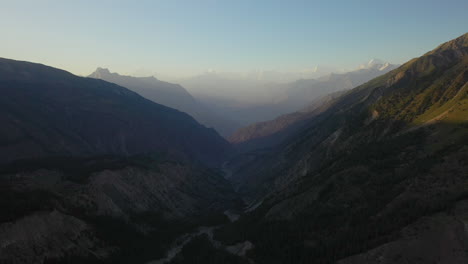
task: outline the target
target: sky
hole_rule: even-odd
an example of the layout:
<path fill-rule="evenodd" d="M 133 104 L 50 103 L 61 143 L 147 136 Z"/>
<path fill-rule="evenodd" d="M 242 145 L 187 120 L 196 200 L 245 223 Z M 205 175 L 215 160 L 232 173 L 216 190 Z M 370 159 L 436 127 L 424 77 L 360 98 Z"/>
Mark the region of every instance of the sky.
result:
<path fill-rule="evenodd" d="M 0 57 L 37 62 L 64 69 L 78 75 L 88 75 L 99 66 L 108 68 L 112 71 L 127 74 L 181 77 L 199 74 L 208 70 L 224 72 L 243 72 L 257 70 L 298 71 L 324 65 L 340 69 L 352 68 L 372 58 L 378 58 L 395 63 L 401 63 L 421 55 L 442 43 L 468 32 L 468 0 L 395 0 L 389 1 L 371 0 L 324 1 L 304 0 L 224 0 L 155 0 L 151 1 L 97 0 L 0 0 Z"/>

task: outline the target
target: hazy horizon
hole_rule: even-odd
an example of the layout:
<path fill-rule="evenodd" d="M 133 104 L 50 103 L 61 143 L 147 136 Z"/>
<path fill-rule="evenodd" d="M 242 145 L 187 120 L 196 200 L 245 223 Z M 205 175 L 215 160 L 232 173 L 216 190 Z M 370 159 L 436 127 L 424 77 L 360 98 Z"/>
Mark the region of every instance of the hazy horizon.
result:
<path fill-rule="evenodd" d="M 4 41 L 1 57 L 37 62 L 64 69 L 78 75 L 86 76 L 99 67 L 109 68 L 113 72 L 127 75 L 142 76 L 153 75 L 162 80 L 172 80 L 198 75 L 209 71 L 231 73 L 248 73 L 254 71 L 273 71 L 287 73 L 295 73 L 310 70 L 317 66 L 324 67 L 337 71 L 350 70 L 368 60 L 376 58 L 398 64 L 423 54 L 440 43 L 465 33 L 468 18 L 464 12 L 468 9 L 467 1 L 422 1 L 377 3 L 373 1 L 358 4 L 346 2 L 332 3 L 325 1 L 292 1 L 285 5 L 278 1 L 237 1 L 232 3 L 210 0 L 197 2 L 181 1 L 141 1 L 136 4 L 130 1 L 52 1 L 4 1 L 0 16 Z"/>

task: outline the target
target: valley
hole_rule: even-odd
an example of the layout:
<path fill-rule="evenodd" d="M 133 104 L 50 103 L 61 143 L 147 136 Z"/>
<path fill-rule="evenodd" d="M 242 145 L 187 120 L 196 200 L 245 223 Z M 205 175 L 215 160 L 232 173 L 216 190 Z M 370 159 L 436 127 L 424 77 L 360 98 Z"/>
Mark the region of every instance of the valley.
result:
<path fill-rule="evenodd" d="M 0 65 L 0 264 L 115 264 L 134 263 L 161 264 L 398 264 L 468 264 L 468 34 L 462 25 L 466 25 L 466 3 L 454 0 L 448 3 L 381 2 L 343 3 L 297 1 L 287 2 L 259 1 L 230 2 L 216 1 L 142 1 L 137 4 L 123 1 L 109 3 L 9 1 L 0 10 L 4 38 Z"/>
<path fill-rule="evenodd" d="M 185 234 L 175 239 L 172 247 L 167 251 L 166 256 L 162 259 L 157 260 L 148 262 L 148 264 L 159 264 L 170 263 L 182 250 L 185 246 L 195 238 L 203 235 L 207 236 L 211 245 L 215 248 L 220 248 L 229 252 L 235 255 L 245 256 L 247 250 L 251 250 L 253 246 L 249 241 L 228 247 L 213 238 L 213 234 L 214 230 L 221 228 L 222 225 L 217 225 L 219 226 L 199 227 L 194 232 Z M 240 216 L 227 210 L 223 213 L 227 217 L 231 223 L 236 221 Z"/>

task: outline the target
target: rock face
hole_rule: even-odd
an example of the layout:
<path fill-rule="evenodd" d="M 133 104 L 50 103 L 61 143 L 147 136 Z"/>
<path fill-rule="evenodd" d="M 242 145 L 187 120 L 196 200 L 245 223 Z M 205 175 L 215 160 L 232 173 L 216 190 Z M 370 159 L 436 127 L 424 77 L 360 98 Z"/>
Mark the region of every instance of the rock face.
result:
<path fill-rule="evenodd" d="M 0 262 L 5 263 L 36 263 L 46 261 L 65 261 L 69 259 L 86 262 L 103 261 L 112 262 L 142 261 L 160 257 L 175 237 L 204 221 L 218 218 L 227 208 L 238 207 L 241 203 L 228 183 L 217 172 L 199 165 L 182 163 L 168 158 L 140 156 L 129 158 L 109 157 L 74 159 L 23 161 L 2 167 L 0 178 L 2 214 L 0 216 Z"/>
<path fill-rule="evenodd" d="M 115 73 L 111 73 L 108 69 L 98 68 L 97 70 L 87 77 L 108 81 L 129 89 L 156 103 L 176 109 L 187 113 L 206 126 L 215 128 L 221 135 L 228 136 L 237 127 L 234 123 L 230 122 L 224 118 L 216 115 L 209 109 L 198 101 L 180 85 L 161 81 L 153 77 L 139 77 L 125 76 Z"/>
<path fill-rule="evenodd" d="M 231 178 L 240 193 L 252 203 L 254 210 L 217 234 L 233 242 L 249 240 L 255 245 L 269 245 L 264 247 L 256 247 L 252 254 L 256 263 L 332 263 L 341 259 L 346 263 L 375 263 L 376 259 L 391 263 L 390 257 L 409 260 L 421 259 L 426 262 L 463 263 L 466 259 L 466 238 L 453 236 L 465 233 L 461 217 L 466 214 L 466 206 L 452 218 L 454 208 L 467 199 L 468 143 L 468 33 L 390 72 L 350 91 L 337 99 L 324 111 L 312 118 L 298 131 L 275 149 L 248 153 L 234 159 L 235 167 Z M 425 221 L 423 216 L 429 216 L 430 230 L 426 233 L 422 231 L 410 239 L 404 232 Z M 429 243 L 431 235 L 436 240 L 446 241 L 449 246 L 436 249 Z M 424 255 L 425 250 L 434 250 L 433 254 Z M 412 250 L 403 250 L 407 246 Z M 346 258 L 361 253 L 355 257 Z"/>
<path fill-rule="evenodd" d="M 230 149 L 229 143 L 223 139 L 212 129 L 205 128 L 185 113 L 154 103 L 125 88 L 100 80 L 78 77 L 64 71 L 38 64 L 4 59 L 0 59 L 0 121 L 2 125 L 0 132 L 0 161 L 5 162 L 23 158 L 38 158 L 48 156 L 76 155 L 87 156 L 109 154 L 129 155 L 154 151 L 174 153 L 188 159 L 195 159 L 211 166 L 216 166 L 222 161 Z"/>

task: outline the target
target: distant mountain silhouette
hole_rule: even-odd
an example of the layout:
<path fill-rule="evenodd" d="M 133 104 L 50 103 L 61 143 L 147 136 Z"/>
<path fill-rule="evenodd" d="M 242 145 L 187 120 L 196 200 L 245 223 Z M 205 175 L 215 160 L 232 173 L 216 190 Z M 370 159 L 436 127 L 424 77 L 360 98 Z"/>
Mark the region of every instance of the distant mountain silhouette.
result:
<path fill-rule="evenodd" d="M 213 127 L 221 134 L 226 136 L 233 132 L 237 127 L 234 123 L 229 121 L 221 116 L 216 115 L 215 113 L 192 97 L 192 95 L 186 91 L 186 89 L 179 85 L 158 80 L 154 77 L 136 77 L 120 75 L 116 73 L 112 73 L 107 69 L 97 68 L 96 71 L 89 75 L 90 78 L 101 79 L 109 82 L 114 83 L 129 89 L 154 102 L 185 112 L 192 116 L 199 122 L 209 127 Z"/>

